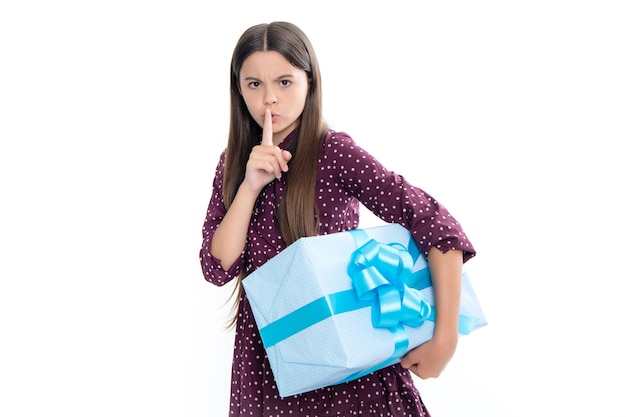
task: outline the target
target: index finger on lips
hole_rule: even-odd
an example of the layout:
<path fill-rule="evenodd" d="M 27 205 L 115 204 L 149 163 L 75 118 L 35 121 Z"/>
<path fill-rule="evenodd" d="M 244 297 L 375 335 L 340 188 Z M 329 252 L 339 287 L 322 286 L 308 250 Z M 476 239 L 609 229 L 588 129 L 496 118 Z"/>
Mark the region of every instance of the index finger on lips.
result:
<path fill-rule="evenodd" d="M 273 146 L 273 142 L 272 121 L 272 117 L 271 112 L 268 107 L 265 112 L 263 123 L 262 144 L 267 145 Z"/>

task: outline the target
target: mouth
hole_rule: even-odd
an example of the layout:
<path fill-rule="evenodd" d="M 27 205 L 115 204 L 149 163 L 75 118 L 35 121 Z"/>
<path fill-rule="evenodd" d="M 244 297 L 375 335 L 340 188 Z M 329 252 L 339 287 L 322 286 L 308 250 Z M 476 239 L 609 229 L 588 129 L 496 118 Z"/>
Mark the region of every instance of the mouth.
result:
<path fill-rule="evenodd" d="M 278 118 L 278 115 L 274 113 L 271 113 L 271 117 L 272 123 L 275 123 Z M 265 114 L 263 117 L 263 120 L 265 120 Z"/>

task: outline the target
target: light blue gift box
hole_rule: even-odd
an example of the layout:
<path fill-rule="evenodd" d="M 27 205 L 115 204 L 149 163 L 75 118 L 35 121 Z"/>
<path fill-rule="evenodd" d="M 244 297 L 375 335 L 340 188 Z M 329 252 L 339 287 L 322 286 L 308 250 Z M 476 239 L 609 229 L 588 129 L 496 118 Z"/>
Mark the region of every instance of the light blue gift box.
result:
<path fill-rule="evenodd" d="M 435 307 L 427 261 L 417 248 L 408 230 L 396 223 L 381 226 L 313 237 L 300 238 L 242 281 L 262 338 L 280 395 L 285 397 L 352 380 L 398 362 L 410 350 L 431 339 L 434 331 Z M 465 335 L 487 323 L 464 266 L 463 270 L 459 334 Z"/>

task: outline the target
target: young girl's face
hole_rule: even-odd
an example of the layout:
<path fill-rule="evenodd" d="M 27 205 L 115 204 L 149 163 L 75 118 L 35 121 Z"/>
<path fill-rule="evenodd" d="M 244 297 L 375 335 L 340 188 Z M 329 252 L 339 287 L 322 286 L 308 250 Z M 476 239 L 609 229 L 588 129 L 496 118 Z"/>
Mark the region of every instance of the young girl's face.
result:
<path fill-rule="evenodd" d="M 308 90 L 308 78 L 306 72 L 290 64 L 280 53 L 273 51 L 257 51 L 246 58 L 241 67 L 239 81 L 239 88 L 248 110 L 255 121 L 262 127 L 266 108 L 270 109 L 272 114 L 273 142 L 276 146 L 297 126 L 306 101 Z"/>

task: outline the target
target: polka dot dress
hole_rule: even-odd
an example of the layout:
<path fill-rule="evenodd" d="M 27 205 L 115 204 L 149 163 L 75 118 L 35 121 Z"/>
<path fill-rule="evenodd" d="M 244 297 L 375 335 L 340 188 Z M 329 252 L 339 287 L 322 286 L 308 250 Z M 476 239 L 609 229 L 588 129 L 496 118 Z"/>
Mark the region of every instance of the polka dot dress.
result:
<path fill-rule="evenodd" d="M 461 227 L 442 205 L 424 191 L 406 182 L 403 177 L 388 170 L 345 133 L 329 130 L 318 160 L 317 195 L 320 212 L 320 234 L 334 233 L 357 228 L 359 220 L 359 201 L 386 222 L 400 224 L 410 230 L 421 251 L 426 254 L 432 246 L 444 251 L 458 249 L 464 251 L 464 261 L 476 254 Z M 398 365 L 390 366 L 357 380 L 285 398 L 280 398 L 274 379 L 246 294 L 240 299 L 233 355 L 230 416 L 371 416 L 416 417 L 429 415 L 414 384 L 410 372 Z M 256 269 L 284 249 L 285 245 L 277 229 L 277 207 L 284 190 L 284 178 L 268 184 L 260 194 L 253 212 L 246 247 L 239 260 L 228 270 L 223 269 L 219 260 L 211 256 L 209 249 L 214 232 L 225 214 L 222 196 L 224 154 L 222 154 L 216 170 L 212 195 L 203 229 L 203 243 L 200 253 L 200 260 L 205 279 L 219 287 L 235 278 L 243 268 Z M 293 133 L 282 142 L 281 147 L 293 139 Z"/>

